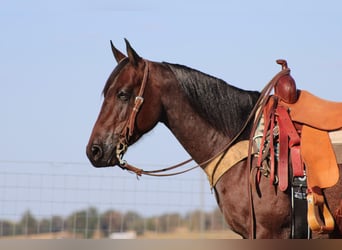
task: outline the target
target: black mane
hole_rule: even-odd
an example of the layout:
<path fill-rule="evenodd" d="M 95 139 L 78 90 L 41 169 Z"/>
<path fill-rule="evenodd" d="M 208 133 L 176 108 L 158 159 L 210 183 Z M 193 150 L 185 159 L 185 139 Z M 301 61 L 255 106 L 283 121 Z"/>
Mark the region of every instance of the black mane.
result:
<path fill-rule="evenodd" d="M 240 130 L 254 106 L 260 94 L 259 92 L 243 90 L 228 84 L 222 80 L 188 67 L 176 64 L 164 63 L 168 65 L 176 77 L 194 109 L 215 128 L 221 131 L 227 136 L 232 137 L 236 135 Z"/>

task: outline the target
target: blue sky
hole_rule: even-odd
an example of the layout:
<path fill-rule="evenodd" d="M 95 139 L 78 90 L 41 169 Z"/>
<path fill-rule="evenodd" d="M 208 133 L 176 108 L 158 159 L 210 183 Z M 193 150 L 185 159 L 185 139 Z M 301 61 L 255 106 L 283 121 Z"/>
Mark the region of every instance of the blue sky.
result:
<path fill-rule="evenodd" d="M 37 1 L 4 0 L 0 4 L 0 28 L 1 32 L 0 49 L 0 115 L 1 119 L 0 142 L 0 162 L 13 161 L 86 162 L 85 147 L 102 102 L 101 90 L 110 72 L 116 65 L 110 50 L 109 40 L 113 40 L 115 46 L 125 51 L 123 38 L 127 38 L 141 56 L 154 61 L 165 61 L 183 64 L 221 78 L 231 84 L 245 89 L 260 90 L 281 69 L 274 61 L 279 58 L 287 59 L 298 86 L 324 98 L 338 101 L 342 100 L 341 86 L 342 50 L 342 1 L 226 1 L 159 1 L 155 0 L 141 1 Z M 145 167 L 172 164 L 186 159 L 187 155 L 174 138 L 163 126 L 159 126 L 128 151 L 126 159 L 132 163 Z M 104 171 L 87 166 L 84 172 Z M 121 175 L 121 170 L 117 169 L 109 173 Z"/>

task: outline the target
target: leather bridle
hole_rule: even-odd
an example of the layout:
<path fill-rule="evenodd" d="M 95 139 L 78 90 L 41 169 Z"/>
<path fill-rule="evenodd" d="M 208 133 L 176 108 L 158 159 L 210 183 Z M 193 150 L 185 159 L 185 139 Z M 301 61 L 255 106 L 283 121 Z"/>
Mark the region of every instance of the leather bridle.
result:
<path fill-rule="evenodd" d="M 151 171 L 146 171 L 142 169 L 133 166 L 127 163 L 123 158 L 124 154 L 127 150 L 129 143 L 129 141 L 133 134 L 137 115 L 144 101 L 144 97 L 143 97 L 148 77 L 149 71 L 149 61 L 144 59 L 145 64 L 144 73 L 141 85 L 138 94 L 135 98 L 134 105 L 131 113 L 119 137 L 119 141 L 116 147 L 116 156 L 119 162 L 119 166 L 123 169 L 133 172 L 138 176 L 144 175 L 157 176 L 170 176 L 179 174 L 187 172 L 193 169 L 199 167 L 197 166 L 175 173 L 167 174 L 159 174 L 162 172 L 168 171 L 177 168 L 186 164 L 192 161 L 192 159 L 190 159 L 170 167 Z"/>
<path fill-rule="evenodd" d="M 119 161 L 120 167 L 124 167 L 127 163 L 126 161 L 122 159 L 122 158 L 128 147 L 128 143 L 134 132 L 134 128 L 136 121 L 136 117 L 144 101 L 143 97 L 146 85 L 149 69 L 149 63 L 146 59 L 145 62 L 144 74 L 138 95 L 135 98 L 134 105 L 131 113 L 122 131 L 121 132 L 119 137 L 119 141 L 116 148 L 116 156 Z"/>

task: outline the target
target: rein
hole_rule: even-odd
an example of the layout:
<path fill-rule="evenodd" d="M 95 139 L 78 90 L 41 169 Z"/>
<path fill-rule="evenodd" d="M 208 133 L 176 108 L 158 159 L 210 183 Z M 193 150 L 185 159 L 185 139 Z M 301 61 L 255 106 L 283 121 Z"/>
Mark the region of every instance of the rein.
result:
<path fill-rule="evenodd" d="M 178 175 L 188 172 L 198 167 L 203 166 L 209 163 L 221 154 L 227 151 L 238 139 L 245 130 L 252 118 L 256 115 L 255 121 L 259 120 L 261 116 L 261 112 L 257 113 L 258 109 L 264 106 L 272 89 L 280 77 L 289 73 L 289 69 L 284 68 L 275 76 L 272 79 L 263 89 L 258 100 L 249 115 L 239 132 L 235 136 L 230 142 L 223 146 L 223 147 L 217 154 L 205 161 L 182 171 L 166 174 L 163 173 L 183 166 L 194 160 L 191 158 L 180 163 L 166 168 L 148 171 L 132 166 L 123 159 L 124 154 L 127 150 L 128 146 L 128 142 L 133 133 L 137 115 L 144 101 L 143 97 L 149 73 L 149 61 L 144 59 L 145 65 L 143 79 L 138 94 L 135 98 L 134 106 L 129 118 L 120 135 L 119 141 L 116 148 L 116 156 L 119 161 L 119 165 L 123 170 L 127 170 L 136 174 L 138 177 L 144 175 L 163 177 Z M 249 167 L 247 171 L 251 171 L 251 160 L 252 144 L 250 139 L 248 153 L 248 163 Z M 255 122 L 251 131 L 255 131 L 257 122 Z M 217 164 L 213 171 L 215 172 L 218 166 Z M 276 62 L 282 64 L 281 59 Z"/>

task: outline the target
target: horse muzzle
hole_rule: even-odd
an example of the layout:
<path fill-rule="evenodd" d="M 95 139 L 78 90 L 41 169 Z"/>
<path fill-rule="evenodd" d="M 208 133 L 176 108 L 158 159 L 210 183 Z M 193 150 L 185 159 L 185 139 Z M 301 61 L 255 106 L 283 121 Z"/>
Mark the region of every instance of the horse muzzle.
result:
<path fill-rule="evenodd" d="M 92 144 L 88 144 L 86 149 L 86 153 L 88 158 L 94 167 L 107 167 L 114 166 L 119 164 L 119 161 L 116 155 L 116 147 L 112 147 L 104 145 L 94 143 Z"/>

